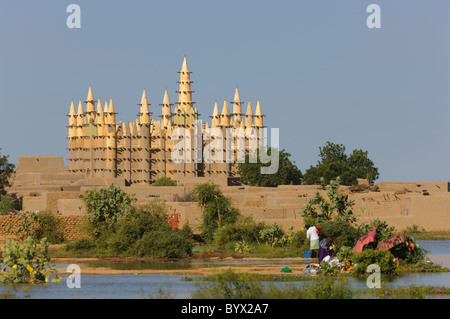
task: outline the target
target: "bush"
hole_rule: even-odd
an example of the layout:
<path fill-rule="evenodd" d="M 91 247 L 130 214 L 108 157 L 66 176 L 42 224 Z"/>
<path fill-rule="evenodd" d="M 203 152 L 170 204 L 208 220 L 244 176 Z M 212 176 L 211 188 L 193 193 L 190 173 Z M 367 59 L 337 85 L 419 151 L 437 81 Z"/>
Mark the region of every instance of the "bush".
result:
<path fill-rule="evenodd" d="M 185 257 L 191 255 L 194 244 L 192 232 L 190 228 L 186 226 L 179 230 L 172 229 L 169 223 L 170 217 L 164 204 L 158 202 L 154 202 L 140 207 L 132 214 L 130 214 L 118 221 L 114 228 L 107 232 L 99 238 L 97 246 L 108 249 L 111 254 L 121 254 L 152 257 L 158 258 L 161 257 L 170 258 Z"/>
<path fill-rule="evenodd" d="M 301 230 L 294 233 L 292 238 L 291 247 L 295 249 L 298 249 L 300 252 L 309 251 L 310 241 L 306 236 L 306 230 Z"/>
<path fill-rule="evenodd" d="M 21 218 L 19 226 L 13 229 L 9 226 L 5 227 L 5 231 L 18 237 L 18 239 L 22 241 L 29 237 L 39 241 L 43 238 L 47 238 L 50 243 L 55 244 L 60 243 L 64 241 L 64 226 L 63 221 L 48 211 L 40 211 L 36 213 L 34 212 L 21 213 L 17 215 Z"/>
<path fill-rule="evenodd" d="M 7 195 L 1 195 L 0 193 L 0 215 L 5 215 L 10 214 L 10 213 L 15 211 L 15 204 L 11 198 Z"/>
<path fill-rule="evenodd" d="M 326 221 L 321 223 L 320 226 L 322 230 L 322 235 L 324 238 L 331 237 L 333 242 L 336 247 L 336 251 L 340 249 L 340 248 L 344 246 L 348 246 L 353 247 L 356 243 L 360 236 L 358 230 L 347 222 L 341 221 L 331 220 L 333 221 Z"/>
<path fill-rule="evenodd" d="M 87 190 L 84 195 L 80 195 L 80 197 L 83 201 L 88 215 L 88 219 L 94 227 L 94 236 L 99 236 L 102 230 L 110 228 L 118 221 L 119 217 L 129 212 L 132 208 L 132 204 L 135 200 L 134 195 L 129 195 L 113 184 L 107 188 L 103 188 L 99 190 Z"/>
<path fill-rule="evenodd" d="M 271 246 L 272 247 L 284 247 L 290 244 L 290 243 L 292 239 L 292 230 L 288 235 L 275 223 L 270 226 L 271 227 L 266 227 L 260 231 L 260 239 L 265 243 Z"/>
<path fill-rule="evenodd" d="M 147 256 L 157 258 L 178 258 L 191 256 L 193 247 L 192 232 L 186 225 L 182 230 L 167 230 L 162 229 L 146 232 L 141 238 L 136 241 L 131 250 L 132 254 L 136 256 L 146 257 Z"/>
<path fill-rule="evenodd" d="M 155 186 L 177 186 L 177 183 L 170 178 L 168 177 L 161 177 L 155 181 L 152 185 Z"/>
<path fill-rule="evenodd" d="M 69 252 L 80 253 L 88 251 L 92 251 L 95 250 L 96 246 L 95 242 L 93 238 L 84 238 L 69 242 L 64 247 L 65 251 Z"/>
<path fill-rule="evenodd" d="M 40 247 L 37 247 L 34 241 L 31 237 L 28 237 L 23 244 L 19 244 L 16 240 L 9 239 L 2 249 L 3 261 L 10 269 L 0 269 L 0 281 L 6 283 L 43 283 L 48 282 L 50 275 L 51 275 L 57 272 L 52 265 L 49 265 L 50 258 L 48 256 L 48 241 L 44 237 L 40 242 Z M 57 282 L 62 278 L 57 276 L 51 282 Z"/>
<path fill-rule="evenodd" d="M 379 266 L 382 275 L 392 276 L 401 274 L 393 255 L 390 251 L 383 251 L 368 249 L 366 249 L 361 252 L 363 253 L 355 254 L 352 257 L 352 262 L 357 265 L 353 269 L 353 273 L 359 276 L 362 275 L 367 275 L 367 267 L 372 264 L 375 264 Z"/>
<path fill-rule="evenodd" d="M 42 211 L 37 213 L 37 222 L 35 226 L 33 237 L 36 241 L 46 237 L 51 244 L 56 244 L 60 243 L 64 241 L 64 225 L 63 221 L 52 213 L 48 211 Z"/>
<path fill-rule="evenodd" d="M 248 243 L 252 243 L 259 242 L 260 231 L 266 227 L 263 222 L 256 222 L 251 216 L 245 216 L 239 215 L 235 223 L 231 223 L 221 227 L 215 235 L 214 240 L 215 244 L 220 247 L 223 247 L 229 243 L 234 243 L 243 240 Z"/>

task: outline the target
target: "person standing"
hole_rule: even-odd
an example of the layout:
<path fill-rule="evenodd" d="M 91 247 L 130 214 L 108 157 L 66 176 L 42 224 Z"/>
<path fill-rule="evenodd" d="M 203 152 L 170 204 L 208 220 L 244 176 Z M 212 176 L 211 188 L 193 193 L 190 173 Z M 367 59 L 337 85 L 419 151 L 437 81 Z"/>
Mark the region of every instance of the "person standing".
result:
<path fill-rule="evenodd" d="M 307 234 L 306 232 L 307 237 L 310 241 L 310 246 L 311 258 L 315 258 L 319 249 L 319 237 L 317 228 L 314 226 L 306 225 L 305 227 L 307 230 Z"/>

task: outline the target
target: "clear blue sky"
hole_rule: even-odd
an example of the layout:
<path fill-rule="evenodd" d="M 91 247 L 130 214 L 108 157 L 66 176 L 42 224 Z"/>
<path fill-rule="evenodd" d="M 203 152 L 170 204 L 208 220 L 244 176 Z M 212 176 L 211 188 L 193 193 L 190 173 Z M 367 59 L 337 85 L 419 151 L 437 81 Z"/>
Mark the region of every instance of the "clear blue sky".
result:
<path fill-rule="evenodd" d="M 10 162 L 17 163 L 18 155 L 67 156 L 67 115 L 71 99 L 85 101 L 88 86 L 92 85 L 94 97 L 103 100 L 113 98 L 119 120 L 135 120 L 143 87 L 147 92 L 154 116 L 158 115 L 166 86 L 172 103 L 176 101 L 178 74 L 185 53 L 192 73 L 194 100 L 203 120 L 209 120 L 216 98 L 221 108 L 224 98 L 232 101 L 236 85 L 246 105 L 250 99 L 253 105 L 260 99 L 267 126 L 280 128 L 280 146 L 288 151 L 302 171 L 317 163 L 319 147 L 327 141 L 344 144 L 349 154 L 355 148 L 366 150 L 380 171 L 379 181 L 450 181 L 450 1 L 416 1 L 408 0 L 386 1 L 377 0 L 241 1 L 80 1 L 0 1 L 0 146 L 3 154 L 10 154 Z M 70 29 L 66 27 L 67 5 L 75 3 L 81 7 L 81 29 Z M 381 8 L 381 29 L 368 29 L 366 6 L 376 2 Z"/>

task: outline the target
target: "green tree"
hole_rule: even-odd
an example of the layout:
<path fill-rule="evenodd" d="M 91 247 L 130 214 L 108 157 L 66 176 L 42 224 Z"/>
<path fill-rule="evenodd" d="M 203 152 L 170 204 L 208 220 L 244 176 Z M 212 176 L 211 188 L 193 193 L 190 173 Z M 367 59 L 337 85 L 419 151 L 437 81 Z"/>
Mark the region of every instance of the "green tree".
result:
<path fill-rule="evenodd" d="M 202 220 L 201 229 L 203 238 L 208 241 L 213 241 L 215 232 L 223 226 L 236 222 L 239 212 L 237 209 L 232 206 L 231 199 L 228 197 L 224 196 L 220 190 L 218 185 L 209 183 L 197 185 L 194 189 L 193 194 L 202 210 Z"/>
<path fill-rule="evenodd" d="M 270 166 L 271 163 L 262 163 L 259 154 L 257 156 L 257 163 L 250 163 L 250 155 L 245 155 L 245 163 L 238 163 L 238 172 L 242 183 L 252 186 L 271 187 L 275 187 L 279 185 L 287 185 L 291 184 L 295 185 L 299 185 L 303 177 L 302 173 L 295 164 L 295 161 L 290 160 L 291 155 L 284 150 L 280 150 L 278 153 L 278 171 L 274 174 L 262 174 L 260 168 Z M 269 157 L 273 152 L 278 150 L 274 148 L 269 148 L 267 152 Z"/>
<path fill-rule="evenodd" d="M 319 147 L 319 160 L 317 166 L 310 166 L 310 168 L 305 171 L 304 178 L 304 184 L 314 184 L 319 185 L 324 183 L 326 184 L 340 176 L 342 186 L 343 185 L 353 185 L 357 183 L 357 178 L 361 178 L 368 179 L 370 184 L 373 184 L 375 180 L 379 178 L 378 168 L 375 167 L 373 162 L 368 156 L 368 151 L 364 151 L 356 148 L 349 157 L 345 154 L 346 147 L 342 144 L 335 144 L 328 141 L 324 147 Z"/>
<path fill-rule="evenodd" d="M 338 177 L 336 181 L 330 181 L 330 187 L 326 193 L 329 200 L 325 198 L 317 191 L 314 197 L 308 201 L 307 205 L 303 209 L 301 213 L 302 217 L 312 219 L 318 223 L 334 219 L 335 220 L 347 222 L 355 222 L 356 218 L 351 209 L 354 204 L 354 200 L 349 200 L 347 195 L 338 191 L 340 184 L 340 178 Z"/>
<path fill-rule="evenodd" d="M 6 187 L 10 187 L 11 185 L 10 181 L 11 177 L 14 172 L 15 168 L 14 164 L 8 162 L 8 155 L 5 155 L 1 156 L 1 152 L 0 153 L 0 196 L 2 196 L 6 195 Z M 1 151 L 1 147 L 0 150 Z"/>
<path fill-rule="evenodd" d="M 99 236 L 102 230 L 111 228 L 117 221 L 119 217 L 133 209 L 132 205 L 136 200 L 133 195 L 129 195 L 120 188 L 112 184 L 107 188 L 103 188 L 99 190 L 89 190 L 78 196 L 82 199 L 88 214 L 88 219 L 94 228 L 94 236 Z"/>

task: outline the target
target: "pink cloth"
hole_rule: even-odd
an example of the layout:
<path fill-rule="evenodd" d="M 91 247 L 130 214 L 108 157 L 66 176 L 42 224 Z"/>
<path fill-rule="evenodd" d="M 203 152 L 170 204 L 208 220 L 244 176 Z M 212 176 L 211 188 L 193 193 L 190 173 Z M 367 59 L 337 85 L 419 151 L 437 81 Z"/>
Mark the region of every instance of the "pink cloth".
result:
<path fill-rule="evenodd" d="M 371 242 L 374 242 L 376 239 L 376 233 L 377 227 L 373 227 L 372 230 L 364 234 L 357 242 L 353 249 L 353 253 L 361 253 L 363 249 L 364 246 Z"/>

